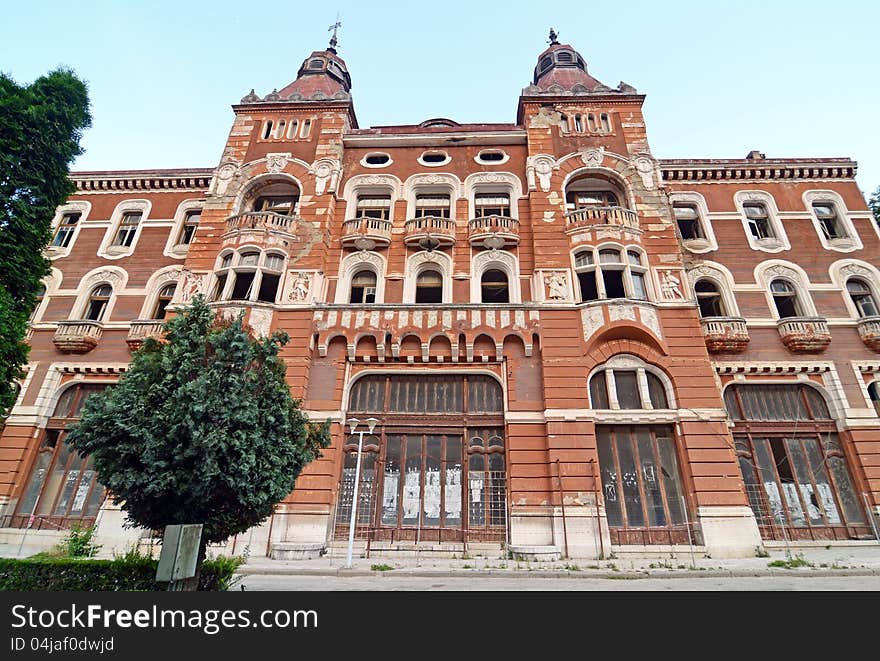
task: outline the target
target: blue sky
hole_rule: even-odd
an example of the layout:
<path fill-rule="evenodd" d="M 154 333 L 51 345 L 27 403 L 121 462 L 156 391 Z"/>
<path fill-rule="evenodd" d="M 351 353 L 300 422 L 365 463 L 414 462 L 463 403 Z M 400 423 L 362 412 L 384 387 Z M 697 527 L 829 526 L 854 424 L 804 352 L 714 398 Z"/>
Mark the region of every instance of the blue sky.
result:
<path fill-rule="evenodd" d="M 814 1 L 653 1 L 560 3 L 468 2 L 449 0 L 436 4 L 404 2 L 268 3 L 190 0 L 139 2 L 46 0 L 4 5 L 0 34 L 0 69 L 22 84 L 61 64 L 72 68 L 89 84 L 94 122 L 83 139 L 85 150 L 73 169 L 93 170 L 216 166 L 232 121 L 231 106 L 253 87 L 261 96 L 292 81 L 300 64 L 312 50 L 325 48 L 337 10 L 342 18 L 338 51 L 350 67 L 356 112 L 361 126 L 418 122 L 441 115 L 462 122 L 514 122 L 518 94 L 528 84 L 551 25 L 585 57 L 591 74 L 611 87 L 623 80 L 647 95 L 645 109 L 652 152 L 659 158 L 742 158 L 753 148 L 771 157 L 851 157 L 859 162 L 858 184 L 866 194 L 880 186 L 880 88 L 877 84 L 878 52 L 875 35 L 880 19 L 880 3 L 866 0 Z"/>

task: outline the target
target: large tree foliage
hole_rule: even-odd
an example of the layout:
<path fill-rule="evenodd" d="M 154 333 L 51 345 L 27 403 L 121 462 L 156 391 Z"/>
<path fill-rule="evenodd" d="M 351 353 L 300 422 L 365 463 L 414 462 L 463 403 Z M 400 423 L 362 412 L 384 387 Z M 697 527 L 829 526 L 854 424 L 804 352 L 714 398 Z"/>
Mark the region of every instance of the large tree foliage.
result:
<path fill-rule="evenodd" d="M 0 413 L 13 404 L 16 391 L 14 380 L 22 377 L 21 367 L 26 363 L 28 347 L 23 343 L 29 316 L 34 306 L 41 279 L 49 273 L 49 264 L 42 254 L 51 237 L 51 222 L 57 206 L 65 202 L 74 189 L 68 177 L 69 163 L 83 151 L 79 144 L 83 130 L 91 125 L 86 85 L 69 70 L 59 69 L 39 78 L 30 86 L 20 86 L 4 74 L 0 74 Z"/>
<path fill-rule="evenodd" d="M 873 214 L 876 223 L 880 226 L 880 185 L 874 192 L 870 197 L 868 201 L 868 205 Z"/>
<path fill-rule="evenodd" d="M 87 400 L 80 421 L 72 426 L 68 438 L 78 452 L 92 455 L 98 476 L 118 504 L 123 504 L 131 523 L 151 529 L 163 529 L 167 524 L 203 523 L 203 541 L 220 542 L 267 519 L 276 504 L 293 490 L 298 474 L 329 442 L 328 424 L 312 426 L 291 396 L 284 377 L 286 368 L 278 353 L 289 337 L 280 331 L 267 338 L 253 338 L 240 320 L 220 321 L 199 296 L 191 306 L 166 323 L 166 342 L 147 340 L 118 384 Z"/>

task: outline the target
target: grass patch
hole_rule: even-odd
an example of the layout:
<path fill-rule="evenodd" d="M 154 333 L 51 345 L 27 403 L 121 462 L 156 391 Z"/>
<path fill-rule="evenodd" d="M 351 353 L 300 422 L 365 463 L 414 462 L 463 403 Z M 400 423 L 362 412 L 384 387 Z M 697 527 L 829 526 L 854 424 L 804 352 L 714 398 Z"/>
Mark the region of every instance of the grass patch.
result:
<path fill-rule="evenodd" d="M 790 569 L 805 567 L 814 567 L 813 563 L 806 560 L 802 554 L 798 554 L 794 557 L 789 557 L 783 560 L 775 560 L 768 563 L 768 567 L 772 567 Z"/>
<path fill-rule="evenodd" d="M 373 571 L 390 571 L 394 569 L 394 567 L 383 563 L 378 564 L 372 564 L 370 568 Z"/>

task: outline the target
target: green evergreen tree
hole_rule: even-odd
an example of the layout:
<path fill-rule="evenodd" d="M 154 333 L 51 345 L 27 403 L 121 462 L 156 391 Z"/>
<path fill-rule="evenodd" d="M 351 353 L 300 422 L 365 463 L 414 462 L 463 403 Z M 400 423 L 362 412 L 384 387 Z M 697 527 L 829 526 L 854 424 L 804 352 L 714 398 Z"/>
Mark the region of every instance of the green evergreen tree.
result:
<path fill-rule="evenodd" d="M 276 504 L 292 491 L 298 474 L 329 444 L 329 420 L 322 425 L 310 424 L 285 382 L 285 365 L 278 352 L 289 339 L 283 331 L 262 339 L 251 336 L 240 317 L 233 322 L 222 320 L 198 295 L 191 305 L 165 324 L 165 341 L 147 339 L 118 383 L 87 399 L 80 421 L 70 426 L 69 442 L 83 455 L 91 455 L 99 478 L 117 504 L 123 504 L 131 524 L 161 531 L 168 524 L 203 523 L 203 542 L 220 542 L 266 520 Z"/>
<path fill-rule="evenodd" d="M 868 206 L 872 213 L 877 224 L 880 225 L 880 185 L 874 192 L 870 197 L 868 201 Z"/>
<path fill-rule="evenodd" d="M 82 150 L 79 144 L 83 130 L 91 125 L 87 87 L 69 70 L 59 69 L 37 79 L 30 86 L 20 86 L 5 74 L 0 74 L 0 415 L 13 405 L 17 391 L 15 381 L 23 376 L 22 367 L 27 361 L 28 347 L 23 341 L 42 278 L 49 273 L 49 262 L 41 255 L 51 238 L 51 222 L 57 206 L 65 202 L 75 190 L 68 177 L 69 164 Z"/>

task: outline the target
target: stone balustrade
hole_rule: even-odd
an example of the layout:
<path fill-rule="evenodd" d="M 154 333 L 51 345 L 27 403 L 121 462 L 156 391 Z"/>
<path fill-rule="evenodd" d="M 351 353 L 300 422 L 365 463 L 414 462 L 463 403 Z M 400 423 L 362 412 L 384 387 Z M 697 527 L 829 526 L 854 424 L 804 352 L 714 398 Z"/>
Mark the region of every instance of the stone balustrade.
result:
<path fill-rule="evenodd" d="M 707 348 L 710 353 L 739 353 L 746 349 L 750 339 L 745 319 L 740 317 L 704 317 L 701 321 L 704 336 Z"/>
<path fill-rule="evenodd" d="M 626 227 L 632 229 L 639 229 L 638 217 L 635 211 L 619 206 L 597 206 L 578 209 L 565 213 L 567 228 L 584 228 L 596 225 L 613 225 Z"/>
<path fill-rule="evenodd" d="M 296 221 L 298 217 L 284 215 L 272 212 L 246 212 L 228 218 L 226 222 L 227 228 L 227 232 L 245 230 L 278 230 L 285 231 L 290 230 Z"/>
<path fill-rule="evenodd" d="M 164 320 L 158 319 L 152 319 L 150 320 L 135 320 L 131 322 L 129 333 L 126 339 L 126 342 L 132 351 L 139 349 L 147 337 L 152 337 L 158 339 L 162 337 L 163 331 Z"/>
<path fill-rule="evenodd" d="M 344 222 L 342 228 L 342 237 L 341 242 L 343 247 L 370 250 L 377 247 L 386 247 L 390 244 L 392 224 L 390 220 L 368 217 L 358 217 Z"/>
<path fill-rule="evenodd" d="M 789 317 L 778 320 L 777 326 L 780 337 L 786 348 L 795 353 L 817 353 L 825 350 L 831 341 L 831 336 L 826 319 L 821 317 Z"/>
<path fill-rule="evenodd" d="M 446 248 L 455 244 L 455 223 L 452 219 L 435 216 L 424 216 L 407 220 L 405 225 L 404 241 L 407 246 L 416 247 L 426 247 L 422 240 L 430 240 L 434 242 L 432 247 Z"/>
<path fill-rule="evenodd" d="M 471 245 L 492 248 L 500 248 L 504 246 L 515 246 L 520 242 L 519 220 L 511 217 L 498 215 L 490 215 L 471 219 L 468 224 L 468 235 Z"/>
<path fill-rule="evenodd" d="M 82 354 L 89 352 L 96 347 L 102 335 L 103 329 L 103 324 L 97 321 L 85 320 L 67 320 L 58 322 L 53 341 L 56 348 L 63 353 Z"/>
<path fill-rule="evenodd" d="M 880 316 L 870 316 L 859 319 L 858 324 L 858 332 L 864 344 L 869 348 L 874 351 L 880 352 Z"/>

